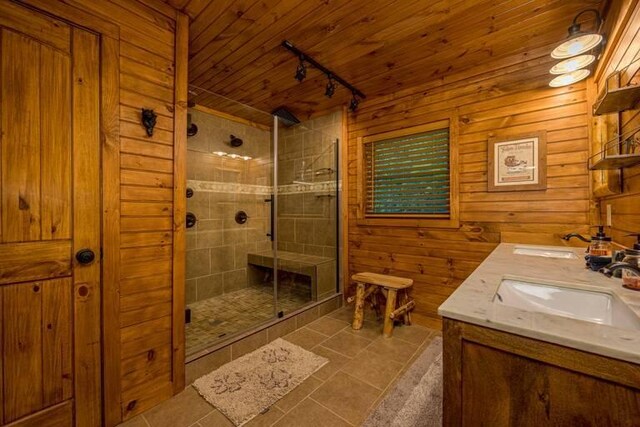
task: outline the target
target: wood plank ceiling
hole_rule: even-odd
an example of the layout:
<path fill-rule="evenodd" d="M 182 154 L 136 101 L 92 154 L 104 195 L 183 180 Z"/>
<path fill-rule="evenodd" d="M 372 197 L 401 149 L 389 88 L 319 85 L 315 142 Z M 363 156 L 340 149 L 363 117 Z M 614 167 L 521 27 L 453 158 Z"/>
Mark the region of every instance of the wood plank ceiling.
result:
<path fill-rule="evenodd" d="M 304 82 L 299 83 L 293 78 L 298 60 L 279 44 L 286 38 L 360 89 L 371 99 L 477 67 L 486 70 L 492 62 L 513 56 L 521 61 L 529 59 L 526 52 L 550 52 L 553 46 L 565 37 L 567 29 L 576 13 L 590 7 L 600 7 L 601 0 L 444 0 L 436 1 L 414 0 L 164 0 L 191 17 L 189 79 L 191 84 L 268 112 L 281 105 L 286 106 L 302 119 L 333 110 L 349 101 L 351 94 L 340 86 L 331 100 L 323 95 L 327 79 L 316 70 L 310 69 Z M 198 90 L 193 101 L 213 108 L 222 109 L 221 100 Z M 541 78 L 541 85 L 548 83 Z"/>

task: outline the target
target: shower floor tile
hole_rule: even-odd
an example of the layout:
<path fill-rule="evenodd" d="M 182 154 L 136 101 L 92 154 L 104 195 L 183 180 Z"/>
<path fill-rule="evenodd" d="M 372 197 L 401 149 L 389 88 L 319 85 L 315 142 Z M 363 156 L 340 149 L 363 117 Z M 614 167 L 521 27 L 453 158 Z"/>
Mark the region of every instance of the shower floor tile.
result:
<path fill-rule="evenodd" d="M 193 303 L 187 306 L 191 309 L 191 323 L 186 325 L 186 353 L 191 354 L 209 347 L 217 341 L 247 330 L 275 317 L 273 290 L 272 286 L 253 286 Z M 310 292 L 287 286 L 280 290 L 278 296 L 278 311 L 282 311 L 286 314 L 304 306 L 311 301 Z"/>

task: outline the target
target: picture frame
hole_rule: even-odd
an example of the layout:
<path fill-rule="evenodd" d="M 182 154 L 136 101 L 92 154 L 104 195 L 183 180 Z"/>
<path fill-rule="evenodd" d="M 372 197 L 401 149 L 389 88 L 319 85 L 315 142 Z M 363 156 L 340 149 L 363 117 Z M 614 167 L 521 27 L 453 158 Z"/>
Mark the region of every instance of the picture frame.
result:
<path fill-rule="evenodd" d="M 488 138 L 488 167 L 487 171 L 488 185 L 487 190 L 490 192 L 546 190 L 546 131 L 539 131 L 522 135 Z"/>

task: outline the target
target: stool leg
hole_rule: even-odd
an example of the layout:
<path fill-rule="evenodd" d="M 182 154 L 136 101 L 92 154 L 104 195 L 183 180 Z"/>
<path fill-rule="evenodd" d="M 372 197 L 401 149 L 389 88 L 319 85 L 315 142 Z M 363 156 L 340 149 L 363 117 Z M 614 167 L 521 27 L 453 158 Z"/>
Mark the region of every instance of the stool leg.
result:
<path fill-rule="evenodd" d="M 385 310 L 385 316 L 383 330 L 383 335 L 388 338 L 392 336 L 394 324 L 394 320 L 390 318 L 391 313 L 395 310 L 396 301 L 397 297 L 397 289 L 388 289 L 387 296 L 387 300 Z"/>
<path fill-rule="evenodd" d="M 357 283 L 355 305 L 354 316 L 353 318 L 352 329 L 357 330 L 361 329 L 363 324 L 364 310 L 364 305 L 365 283 Z"/>

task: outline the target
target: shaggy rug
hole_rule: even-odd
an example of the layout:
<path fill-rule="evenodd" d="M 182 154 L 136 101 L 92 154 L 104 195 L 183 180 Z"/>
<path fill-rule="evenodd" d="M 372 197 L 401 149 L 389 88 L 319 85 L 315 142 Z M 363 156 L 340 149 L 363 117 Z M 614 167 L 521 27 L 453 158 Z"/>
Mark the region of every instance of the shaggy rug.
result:
<path fill-rule="evenodd" d="M 365 421 L 363 427 L 440 427 L 442 423 L 442 338 L 436 337 L 401 378 L 378 406 L 374 410 Z"/>
<path fill-rule="evenodd" d="M 242 426 L 288 393 L 328 362 L 326 358 L 317 355 L 285 340 L 279 338 L 274 341 L 250 353 L 239 358 L 196 380 L 193 385 L 199 393 L 237 426 Z"/>

